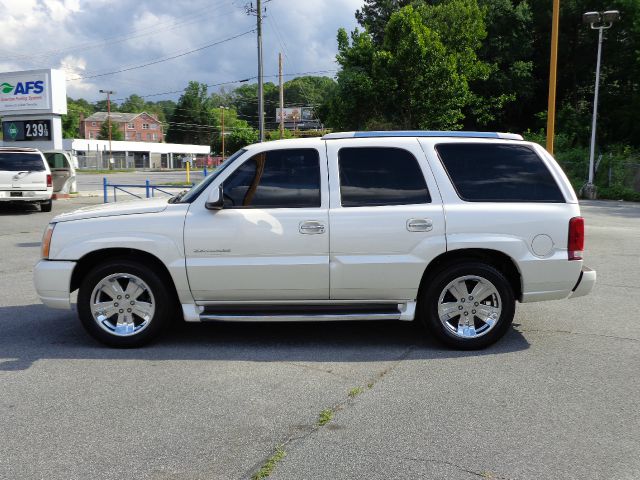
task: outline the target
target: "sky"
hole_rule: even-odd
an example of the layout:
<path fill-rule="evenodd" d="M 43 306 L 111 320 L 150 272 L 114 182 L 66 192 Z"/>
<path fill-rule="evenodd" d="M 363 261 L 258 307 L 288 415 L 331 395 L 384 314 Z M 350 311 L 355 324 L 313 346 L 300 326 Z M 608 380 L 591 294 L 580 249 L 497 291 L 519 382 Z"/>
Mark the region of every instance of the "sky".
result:
<path fill-rule="evenodd" d="M 114 101 L 121 100 L 134 93 L 142 96 L 165 92 L 175 92 L 145 97 L 149 100 L 177 99 L 190 80 L 213 85 L 257 76 L 256 17 L 246 13 L 245 5 L 251 0 L 0 0 L 3 14 L 0 19 L 0 72 L 46 68 L 64 69 L 67 79 L 67 96 L 94 101 L 104 98 L 99 89 L 114 90 Z M 285 81 L 301 74 L 336 75 L 337 28 L 343 27 L 350 31 L 356 27 L 355 12 L 363 4 L 363 0 L 262 0 L 266 11 L 263 23 L 263 52 L 265 81 L 277 83 L 278 52 L 283 52 Z M 240 83 L 228 83 L 223 86 L 228 90 Z M 216 91 L 220 86 L 210 86 L 209 91 Z"/>

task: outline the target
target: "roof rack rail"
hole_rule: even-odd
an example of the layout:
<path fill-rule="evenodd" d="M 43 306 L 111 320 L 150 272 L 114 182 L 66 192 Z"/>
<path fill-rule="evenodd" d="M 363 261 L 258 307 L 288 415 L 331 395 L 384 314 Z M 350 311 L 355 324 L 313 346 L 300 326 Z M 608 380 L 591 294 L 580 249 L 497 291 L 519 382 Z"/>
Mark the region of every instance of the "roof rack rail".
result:
<path fill-rule="evenodd" d="M 398 137 L 448 137 L 471 138 L 486 138 L 516 140 L 523 140 L 522 136 L 518 134 L 495 132 L 459 131 L 424 131 L 420 130 L 410 131 L 365 131 L 343 132 L 330 133 L 323 136 L 323 140 L 354 138 Z"/>

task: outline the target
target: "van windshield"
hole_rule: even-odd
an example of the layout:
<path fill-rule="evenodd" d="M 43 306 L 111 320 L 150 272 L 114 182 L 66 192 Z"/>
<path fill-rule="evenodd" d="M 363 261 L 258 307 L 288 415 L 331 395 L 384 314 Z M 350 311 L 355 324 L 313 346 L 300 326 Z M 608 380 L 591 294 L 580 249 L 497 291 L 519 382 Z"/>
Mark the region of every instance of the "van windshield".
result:
<path fill-rule="evenodd" d="M 9 152 L 0 152 L 0 171 L 45 171 L 45 166 L 41 156 L 37 153 Z"/>

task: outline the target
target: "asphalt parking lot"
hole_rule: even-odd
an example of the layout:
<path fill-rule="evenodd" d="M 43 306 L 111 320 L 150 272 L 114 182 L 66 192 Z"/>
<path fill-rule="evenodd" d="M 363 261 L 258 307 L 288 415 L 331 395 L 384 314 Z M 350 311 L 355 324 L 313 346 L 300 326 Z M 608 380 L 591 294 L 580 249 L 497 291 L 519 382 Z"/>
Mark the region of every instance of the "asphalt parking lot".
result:
<path fill-rule="evenodd" d="M 0 207 L 0 479 L 249 479 L 272 459 L 274 479 L 411 478 L 458 479 L 640 479 L 640 416 L 637 402 L 640 397 L 640 281 L 640 203 L 586 202 L 582 207 L 587 224 L 586 263 L 598 271 L 598 282 L 592 295 L 575 300 L 518 305 L 513 328 L 500 343 L 481 352 L 447 351 L 407 323 L 219 324 L 177 326 L 159 343 L 137 350 L 113 350 L 98 345 L 83 332 L 74 312 L 48 309 L 40 304 L 32 287 L 32 267 L 38 258 L 41 234 L 49 218 L 58 213 L 99 201 L 91 197 L 56 201 L 51 215 L 26 207 Z"/>

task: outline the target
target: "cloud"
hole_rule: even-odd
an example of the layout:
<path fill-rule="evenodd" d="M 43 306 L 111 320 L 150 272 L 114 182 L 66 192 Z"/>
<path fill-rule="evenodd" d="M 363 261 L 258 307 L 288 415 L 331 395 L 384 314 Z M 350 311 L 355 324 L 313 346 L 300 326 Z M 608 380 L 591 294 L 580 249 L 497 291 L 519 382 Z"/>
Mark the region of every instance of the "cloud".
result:
<path fill-rule="evenodd" d="M 210 84 L 257 76 L 257 47 L 254 33 L 178 58 L 112 75 L 103 74 L 148 63 L 230 37 L 255 28 L 255 17 L 247 15 L 244 8 L 245 0 L 192 0 L 188 4 L 171 0 L 139 0 L 132 2 L 121 0 L 0 0 L 5 12 L 0 19 L 0 71 L 23 70 L 37 68 L 64 68 L 68 76 L 67 89 L 70 96 L 94 101 L 101 98 L 98 89 L 107 88 L 117 91 L 116 97 L 125 97 L 133 93 L 144 95 L 152 93 L 183 89 L 191 79 Z M 274 0 L 265 4 L 268 9 L 263 23 L 264 75 L 277 74 L 277 55 L 280 50 L 285 54 L 285 74 L 335 69 L 336 35 L 338 27 L 353 29 L 355 25 L 354 11 L 362 5 L 362 0 Z M 152 99 L 177 98 L 179 93 Z M 266 81 L 277 81 L 272 77 L 266 77 Z"/>

